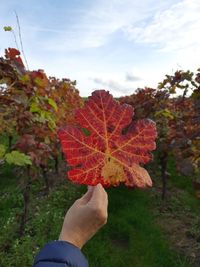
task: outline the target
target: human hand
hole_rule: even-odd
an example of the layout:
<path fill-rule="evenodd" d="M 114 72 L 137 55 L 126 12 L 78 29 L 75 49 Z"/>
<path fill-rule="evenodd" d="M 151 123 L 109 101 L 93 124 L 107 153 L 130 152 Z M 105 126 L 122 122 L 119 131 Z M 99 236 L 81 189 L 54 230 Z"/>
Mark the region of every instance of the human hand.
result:
<path fill-rule="evenodd" d="M 81 249 L 84 244 L 107 222 L 107 215 L 108 199 L 107 194 L 101 184 L 94 186 L 89 186 L 87 192 L 79 199 L 75 201 L 75 202 L 67 212 L 64 221 L 60 235 L 59 240 L 67 241 Z"/>

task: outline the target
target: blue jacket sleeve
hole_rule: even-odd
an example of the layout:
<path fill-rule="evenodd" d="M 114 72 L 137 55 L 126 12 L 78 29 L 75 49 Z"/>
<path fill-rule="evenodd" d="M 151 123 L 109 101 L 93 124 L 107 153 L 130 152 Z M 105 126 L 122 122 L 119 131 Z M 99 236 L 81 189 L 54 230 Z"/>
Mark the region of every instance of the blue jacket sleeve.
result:
<path fill-rule="evenodd" d="M 88 263 L 86 259 L 82 253 L 80 249 L 69 243 L 65 241 L 52 241 L 54 242 L 47 243 L 40 251 L 35 258 L 34 262 L 33 267 L 88 267 Z"/>

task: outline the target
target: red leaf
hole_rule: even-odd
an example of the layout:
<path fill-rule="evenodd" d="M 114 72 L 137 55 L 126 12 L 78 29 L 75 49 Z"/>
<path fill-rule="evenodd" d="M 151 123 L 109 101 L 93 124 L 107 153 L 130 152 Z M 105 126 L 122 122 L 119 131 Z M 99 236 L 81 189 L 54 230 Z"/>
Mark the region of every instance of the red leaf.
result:
<path fill-rule="evenodd" d="M 5 57 L 10 60 L 16 62 L 14 63 L 18 63 L 21 67 L 25 67 L 24 66 L 23 62 L 20 56 L 20 53 L 17 49 L 13 48 L 7 48 L 9 49 L 5 49 Z"/>
<path fill-rule="evenodd" d="M 68 173 L 69 179 L 77 183 L 91 185 L 96 185 L 98 182 L 105 186 L 116 185 L 123 181 L 127 186 L 136 187 L 152 186 L 152 182 L 146 170 L 138 165 L 146 163 L 152 158 L 150 151 L 156 149 L 155 139 L 157 135 L 155 123 L 150 120 L 140 120 L 136 122 L 132 122 L 133 110 L 131 106 L 126 104 L 120 105 L 109 93 L 104 90 L 93 91 L 91 98 L 90 96 L 84 107 L 76 111 L 76 118 L 81 128 L 69 126 L 59 131 L 59 136 L 64 154 L 68 163 L 72 167 Z M 89 135 L 86 135 L 82 129 L 89 131 Z M 124 129 L 129 125 L 128 130 Z"/>

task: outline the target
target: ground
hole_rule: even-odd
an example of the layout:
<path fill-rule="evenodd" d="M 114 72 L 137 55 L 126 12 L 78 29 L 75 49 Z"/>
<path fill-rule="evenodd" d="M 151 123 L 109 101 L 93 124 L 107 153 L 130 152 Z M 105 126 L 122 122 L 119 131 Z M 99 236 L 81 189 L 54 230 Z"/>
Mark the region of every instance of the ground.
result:
<path fill-rule="evenodd" d="M 154 184 L 153 188 L 145 190 L 134 189 L 128 189 L 123 186 L 107 190 L 109 198 L 109 214 L 108 223 L 83 248 L 83 252 L 88 259 L 91 267 L 187 267 L 200 266 L 200 202 L 196 197 L 192 185 L 191 177 L 182 177 L 177 174 L 173 166 L 173 162 L 169 162 L 168 190 L 166 200 L 161 202 L 161 187 L 159 167 L 155 168 L 155 163 L 149 168 Z M 66 180 L 66 169 L 65 162 L 60 162 L 59 175 L 54 173 L 53 169 L 49 169 L 48 176 L 50 180 L 50 193 L 46 192 L 44 181 L 39 175 L 32 183 L 31 190 L 31 199 L 24 234 L 20 236 L 19 231 L 19 226 L 23 209 L 23 198 L 21 192 L 23 185 L 22 179 L 23 173 L 20 169 L 14 169 L 10 166 L 2 167 L 0 171 L 0 263 L 0 267 L 23 267 L 31 266 L 35 255 L 46 242 L 57 239 L 65 212 L 75 200 L 85 192 L 86 187 L 74 185 Z"/>

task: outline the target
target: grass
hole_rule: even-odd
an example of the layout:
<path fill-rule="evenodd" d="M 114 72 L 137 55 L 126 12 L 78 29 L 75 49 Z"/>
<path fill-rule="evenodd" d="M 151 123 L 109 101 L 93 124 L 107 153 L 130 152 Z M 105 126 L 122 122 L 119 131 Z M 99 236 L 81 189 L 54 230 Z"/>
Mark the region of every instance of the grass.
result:
<path fill-rule="evenodd" d="M 109 190 L 109 218 L 108 223 L 96 237 L 91 240 L 85 248 L 84 251 L 90 260 L 90 266 L 106 266 L 110 267 L 114 266 L 125 267 L 158 267 L 189 266 L 184 259 L 177 257 L 176 253 L 171 250 L 168 243 L 164 238 L 158 226 L 154 222 L 154 217 L 151 211 L 152 208 L 149 193 L 150 192 L 135 190 L 128 190 L 123 187 Z"/>
<path fill-rule="evenodd" d="M 184 209 L 191 211 L 195 214 L 195 215 L 200 216 L 199 199 L 198 200 L 195 196 L 195 191 L 192 186 L 192 178 L 190 177 L 183 176 L 179 175 L 176 171 L 175 164 L 172 157 L 171 159 L 170 157 L 168 164 L 168 170 L 170 173 L 170 183 L 175 187 L 181 190 L 181 193 L 178 198 L 183 204 L 184 202 Z M 179 206 L 181 206 L 180 204 L 179 202 Z"/>
<path fill-rule="evenodd" d="M 108 190 L 109 200 L 109 217 L 107 225 L 102 228 L 86 245 L 82 250 L 88 259 L 91 267 L 167 267 L 187 267 L 191 266 L 186 259 L 171 248 L 169 242 L 162 232 L 160 228 L 156 223 L 154 210 L 158 208 L 155 199 L 152 198 L 152 190 L 130 190 L 122 186 L 123 187 L 113 188 Z M 21 212 L 23 206 L 22 197 L 17 177 L 14 175 L 9 167 L 5 167 L 0 174 L 0 204 L 1 208 L 0 219 L 0 267 L 23 267 L 32 266 L 33 259 L 35 255 L 46 242 L 57 239 L 61 228 L 63 217 L 66 211 L 74 201 L 78 197 L 84 192 L 85 188 L 72 185 L 64 181 L 60 184 L 54 187 L 47 197 L 42 190 L 43 182 L 39 180 L 33 183 L 31 194 L 31 203 L 29 217 L 27 222 L 24 237 L 18 238 L 18 230 Z"/>

